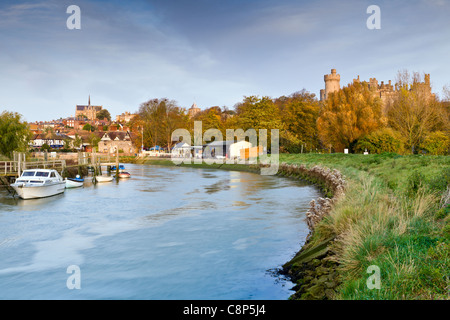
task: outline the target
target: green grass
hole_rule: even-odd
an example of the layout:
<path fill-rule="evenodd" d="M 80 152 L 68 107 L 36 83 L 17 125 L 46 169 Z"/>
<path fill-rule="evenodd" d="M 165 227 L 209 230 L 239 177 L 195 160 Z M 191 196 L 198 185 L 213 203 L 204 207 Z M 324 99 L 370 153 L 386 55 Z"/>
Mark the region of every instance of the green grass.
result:
<path fill-rule="evenodd" d="M 283 155 L 279 156 L 282 162 L 311 166 L 318 165 L 340 170 L 348 180 L 348 186 L 345 197 L 338 202 L 330 215 L 322 220 L 316 227 L 311 243 L 317 243 L 331 236 L 337 236 L 338 241 L 332 245 L 333 259 L 339 263 L 340 278 L 342 282 L 337 299 L 449 299 L 450 266 L 449 205 L 444 205 L 443 196 L 450 181 L 450 157 L 442 156 L 401 156 L 394 154 L 370 155 L 336 154 L 315 154 Z M 366 283 L 369 276 L 366 269 L 372 265 L 379 266 L 381 274 L 381 289 L 369 289 Z"/>

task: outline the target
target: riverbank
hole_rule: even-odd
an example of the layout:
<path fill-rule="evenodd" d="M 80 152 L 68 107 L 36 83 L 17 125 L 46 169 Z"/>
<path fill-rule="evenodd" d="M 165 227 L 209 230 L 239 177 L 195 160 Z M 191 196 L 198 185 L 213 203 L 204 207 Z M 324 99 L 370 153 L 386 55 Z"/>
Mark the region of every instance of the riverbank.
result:
<path fill-rule="evenodd" d="M 448 299 L 450 260 L 449 193 L 447 188 L 450 181 L 450 157 L 440 156 L 402 156 L 394 154 L 371 155 L 313 154 L 287 155 L 282 154 L 279 161 L 291 165 L 303 166 L 305 172 L 316 166 L 337 170 L 344 175 L 347 182 L 344 196 L 329 206 L 327 214 L 316 222 L 307 242 L 296 256 L 283 267 L 297 284 L 292 299 Z M 379 289 L 367 285 L 369 267 L 377 267 L 380 272 Z M 237 170 L 241 169 L 254 170 L 254 168 L 240 168 L 235 165 L 223 165 L 220 169 Z M 162 165 L 175 165 L 168 159 L 147 162 Z M 329 198 L 333 195 L 325 188 L 319 184 Z M 220 165 L 190 165 L 213 168 Z M 279 174 L 287 175 L 282 169 Z"/>

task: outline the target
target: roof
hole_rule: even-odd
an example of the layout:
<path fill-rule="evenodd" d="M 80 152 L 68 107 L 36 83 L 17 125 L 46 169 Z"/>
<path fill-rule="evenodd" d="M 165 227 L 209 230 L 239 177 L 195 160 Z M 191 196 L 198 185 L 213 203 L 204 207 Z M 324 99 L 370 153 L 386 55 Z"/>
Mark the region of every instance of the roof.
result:
<path fill-rule="evenodd" d="M 173 148 L 181 148 L 186 146 L 190 147 L 190 145 L 188 143 L 184 142 L 180 142 L 176 144 L 175 145 Z"/>
<path fill-rule="evenodd" d="M 206 145 L 209 146 L 214 146 L 227 145 L 231 145 L 237 143 L 243 142 L 250 143 L 244 140 L 236 141 L 232 140 L 228 140 L 226 141 L 215 141 L 208 144 Z"/>
<path fill-rule="evenodd" d="M 101 138 L 104 138 L 105 136 L 112 140 L 120 140 L 118 141 L 130 140 L 130 136 L 129 132 L 119 131 L 110 131 L 103 133 Z"/>

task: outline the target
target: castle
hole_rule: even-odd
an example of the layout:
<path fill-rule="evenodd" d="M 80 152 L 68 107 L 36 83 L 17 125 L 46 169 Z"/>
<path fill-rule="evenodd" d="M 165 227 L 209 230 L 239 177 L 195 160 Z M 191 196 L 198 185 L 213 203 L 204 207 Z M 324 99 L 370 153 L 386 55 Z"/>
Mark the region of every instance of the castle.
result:
<path fill-rule="evenodd" d="M 382 101 L 383 105 L 386 105 L 387 102 L 393 98 L 400 88 L 399 84 L 392 85 L 391 79 L 386 85 L 383 80 L 379 85 L 377 78 L 370 78 L 368 84 L 370 90 L 373 90 L 374 94 L 379 97 Z M 328 98 L 329 94 L 340 90 L 340 75 L 336 73 L 336 69 L 331 69 L 331 74 L 324 75 L 325 89 L 320 89 L 320 101 L 324 101 Z M 427 96 L 434 98 L 435 95 L 431 92 L 430 74 L 425 74 L 424 78 L 424 82 L 420 82 L 414 83 L 411 87 L 413 86 L 420 87 Z M 353 83 L 359 83 L 360 79 L 359 74 L 356 79 L 353 79 Z"/>
<path fill-rule="evenodd" d="M 194 102 L 195 103 L 191 106 L 192 107 L 188 109 L 188 114 L 189 118 L 192 118 L 193 117 L 200 112 L 201 112 L 201 109 L 197 107 L 196 103 Z"/>

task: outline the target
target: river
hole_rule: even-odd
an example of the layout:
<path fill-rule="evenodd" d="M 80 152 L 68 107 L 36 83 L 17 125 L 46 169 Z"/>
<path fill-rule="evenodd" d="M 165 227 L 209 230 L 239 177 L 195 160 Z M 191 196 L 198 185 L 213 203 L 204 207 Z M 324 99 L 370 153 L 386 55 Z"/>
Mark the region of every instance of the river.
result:
<path fill-rule="evenodd" d="M 126 164 L 126 170 L 132 174 L 130 179 L 94 185 L 88 181 L 83 188 L 66 190 L 64 194 L 44 199 L 30 200 L 13 199 L 4 189 L 0 190 L 0 299 L 95 299 L 210 300 L 286 300 L 292 293 L 292 283 L 278 275 L 275 271 L 292 258 L 304 242 L 308 232 L 304 219 L 310 200 L 321 195 L 316 188 L 297 180 L 275 176 L 263 176 L 250 173 L 220 170 Z M 69 282 L 80 286 L 70 290 Z"/>

